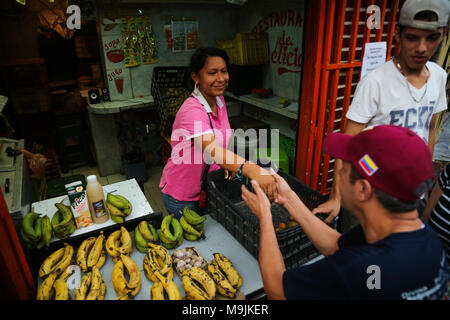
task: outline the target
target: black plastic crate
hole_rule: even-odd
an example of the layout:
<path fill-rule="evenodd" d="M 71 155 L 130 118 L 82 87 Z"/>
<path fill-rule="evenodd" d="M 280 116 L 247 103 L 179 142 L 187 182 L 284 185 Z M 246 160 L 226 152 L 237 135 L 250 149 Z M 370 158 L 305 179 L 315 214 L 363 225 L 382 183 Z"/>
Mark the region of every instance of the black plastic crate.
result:
<path fill-rule="evenodd" d="M 223 169 L 209 174 L 208 179 L 207 191 L 208 213 L 216 220 L 258 260 L 259 250 L 259 223 L 257 218 L 250 210 L 241 197 L 241 182 L 237 180 L 229 182 L 225 179 Z M 320 255 L 299 225 L 276 232 L 278 242 L 287 270 L 301 265 L 311 260 Z M 277 173 L 284 178 L 290 186 L 293 191 L 299 196 L 307 207 L 311 210 L 327 200 L 327 197 L 308 187 L 294 177 L 280 171 Z M 281 222 L 288 223 L 290 214 L 283 207 L 273 202 L 272 207 L 272 219 L 275 227 Z M 330 225 L 332 228 L 337 229 L 337 217 Z M 324 215 L 317 216 L 323 220 L 327 217 Z"/>
<path fill-rule="evenodd" d="M 153 71 L 152 81 L 151 86 L 151 93 L 155 103 L 160 121 L 161 129 L 164 131 L 166 127 L 171 127 L 172 123 L 166 123 L 170 120 L 168 116 L 169 114 L 165 105 L 163 96 L 162 92 L 164 89 L 175 88 L 187 88 L 188 72 L 188 67 L 177 66 L 169 67 L 155 67 Z"/>

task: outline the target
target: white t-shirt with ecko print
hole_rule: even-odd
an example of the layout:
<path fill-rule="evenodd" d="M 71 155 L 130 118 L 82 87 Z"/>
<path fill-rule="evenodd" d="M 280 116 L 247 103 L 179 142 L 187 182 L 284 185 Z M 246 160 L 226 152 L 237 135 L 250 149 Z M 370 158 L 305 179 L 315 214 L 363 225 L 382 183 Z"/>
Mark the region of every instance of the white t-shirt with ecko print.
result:
<path fill-rule="evenodd" d="M 426 65 L 430 73 L 427 83 L 420 89 L 415 88 L 412 84 L 408 83 L 406 79 L 395 66 L 392 60 L 390 60 L 368 74 L 360 81 L 356 89 L 352 102 L 346 115 L 347 118 L 359 123 L 364 123 L 368 126 L 385 125 L 396 125 L 409 128 L 421 137 L 428 143 L 429 130 L 430 122 L 433 115 L 447 109 L 447 103 L 445 89 L 447 75 L 444 70 L 435 63 L 428 61 Z M 417 103 L 415 100 L 421 100 Z"/>

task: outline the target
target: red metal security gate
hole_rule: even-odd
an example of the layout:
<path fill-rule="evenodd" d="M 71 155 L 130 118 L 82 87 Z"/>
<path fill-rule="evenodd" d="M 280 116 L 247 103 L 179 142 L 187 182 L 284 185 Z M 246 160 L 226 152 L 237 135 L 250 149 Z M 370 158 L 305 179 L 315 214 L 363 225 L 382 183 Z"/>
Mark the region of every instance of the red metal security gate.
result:
<path fill-rule="evenodd" d="M 33 299 L 36 294 L 35 282 L 30 269 L 10 214 L 2 191 L 0 189 L 0 291 L 0 295 L 1 299 L 16 300 L 26 300 Z"/>
<path fill-rule="evenodd" d="M 323 141 L 326 135 L 331 132 L 338 132 L 344 129 L 346 123 L 345 116 L 360 78 L 360 72 L 364 53 L 365 43 L 387 41 L 387 60 L 391 57 L 396 48 L 393 40 L 397 13 L 402 0 L 319 0 L 317 1 L 307 1 L 305 30 L 304 65 L 300 106 L 299 125 L 296 161 L 296 177 L 306 184 L 322 193 L 327 193 L 331 187 L 333 174 L 334 160 L 322 152 Z M 379 12 L 380 28 L 367 28 L 367 22 L 374 20 Z"/>

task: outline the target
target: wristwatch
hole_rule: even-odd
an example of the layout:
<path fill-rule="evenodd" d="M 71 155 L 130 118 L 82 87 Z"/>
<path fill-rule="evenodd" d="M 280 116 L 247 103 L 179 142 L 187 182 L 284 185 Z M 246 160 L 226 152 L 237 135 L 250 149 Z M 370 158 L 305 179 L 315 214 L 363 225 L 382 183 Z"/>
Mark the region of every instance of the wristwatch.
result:
<path fill-rule="evenodd" d="M 247 160 L 245 161 L 243 161 L 245 162 L 241 164 L 236 174 L 236 178 L 240 180 L 241 182 L 243 178 L 242 170 L 244 165 L 244 164 L 248 162 Z"/>

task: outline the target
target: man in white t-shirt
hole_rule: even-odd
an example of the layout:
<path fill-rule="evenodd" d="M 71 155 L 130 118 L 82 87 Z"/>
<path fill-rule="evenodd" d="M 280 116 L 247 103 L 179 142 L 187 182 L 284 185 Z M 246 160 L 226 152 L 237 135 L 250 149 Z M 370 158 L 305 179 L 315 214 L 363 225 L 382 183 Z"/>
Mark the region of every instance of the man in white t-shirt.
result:
<path fill-rule="evenodd" d="M 436 115 L 447 108 L 445 88 L 446 80 L 446 72 L 436 64 L 429 61 L 438 49 L 441 42 L 448 32 L 448 25 L 450 9 L 450 0 L 407 0 L 401 8 L 400 15 L 395 31 L 395 39 L 401 47 L 400 54 L 371 72 L 361 79 L 356 89 L 352 102 L 346 115 L 347 121 L 344 133 L 350 135 L 356 135 L 366 127 L 381 125 L 396 125 L 408 128 L 418 134 L 429 146 L 431 153 L 434 152 Z M 336 182 L 339 178 L 338 172 L 342 166 L 342 162 L 336 158 L 334 169 L 335 174 L 330 199 L 313 210 L 314 214 L 322 213 L 329 214 L 325 222 L 330 222 L 340 211 L 340 192 Z"/>

